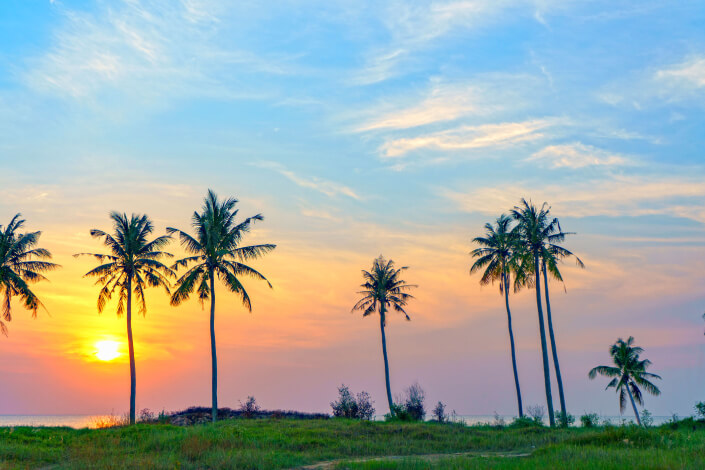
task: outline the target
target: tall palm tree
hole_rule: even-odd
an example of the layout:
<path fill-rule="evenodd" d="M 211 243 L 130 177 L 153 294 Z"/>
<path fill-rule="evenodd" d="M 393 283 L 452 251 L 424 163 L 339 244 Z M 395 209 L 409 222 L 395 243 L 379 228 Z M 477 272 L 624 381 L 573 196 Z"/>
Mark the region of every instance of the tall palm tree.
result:
<path fill-rule="evenodd" d="M 514 229 L 517 239 L 517 245 L 519 250 L 523 251 L 522 256 L 533 258 L 534 285 L 536 290 L 536 297 L 543 365 L 546 398 L 550 425 L 555 427 L 555 421 L 552 397 L 549 365 L 541 295 L 540 261 L 545 245 L 563 239 L 557 219 L 550 219 L 549 208 L 545 202 L 540 209 L 532 203 L 522 199 L 519 206 L 515 206 L 510 215 L 518 223 Z"/>
<path fill-rule="evenodd" d="M 147 310 L 144 290 L 148 287 L 163 287 L 169 293 L 169 277 L 174 276 L 174 272 L 160 261 L 172 255 L 162 250 L 172 238 L 166 235 L 148 240 L 154 229 L 152 222 L 146 215 L 132 214 L 130 218 L 124 213 L 113 212 L 109 213 L 115 231 L 111 234 L 94 228 L 90 232 L 91 236 L 98 239 L 109 249 L 110 254 L 79 253 L 73 256 L 89 255 L 97 259 L 101 264 L 84 275 L 88 277 L 97 277 L 95 285 L 102 285 L 96 305 L 100 314 L 117 290 L 118 296 L 117 314 L 119 318 L 126 312 L 128 346 L 130 366 L 130 424 L 135 424 L 136 375 L 132 325 L 132 297 L 134 293 L 139 305 L 139 313 L 144 316 Z"/>
<path fill-rule="evenodd" d="M 228 290 L 238 295 L 243 305 L 250 311 L 252 310 L 251 300 L 240 279 L 243 275 L 265 281 L 271 289 L 271 283 L 260 273 L 243 262 L 256 259 L 273 250 L 276 245 L 268 244 L 241 246 L 242 239 L 254 223 L 264 219 L 259 213 L 236 224 L 238 210 L 234 208 L 238 201 L 233 197 L 221 202 L 213 191 L 209 190 L 201 212 L 194 212 L 192 219 L 192 226 L 195 231 L 195 236 L 174 228 L 167 228 L 169 234 L 178 234 L 181 243 L 191 256 L 178 260 L 172 268 L 187 268 L 186 272 L 178 279 L 171 300 L 171 305 L 176 306 L 188 299 L 195 289 L 202 304 L 210 298 L 210 324 L 212 383 L 212 421 L 216 422 L 218 409 L 217 394 L 217 363 L 215 329 L 215 281 L 216 277 L 223 282 Z"/>
<path fill-rule="evenodd" d="M 11 311 L 11 304 L 13 296 L 18 296 L 23 302 L 25 308 L 32 311 L 32 316 L 36 318 L 37 312 L 42 303 L 36 295 L 30 288 L 29 284 L 38 282 L 46 279 L 42 273 L 55 269 L 58 265 L 44 260 L 51 259 L 51 253 L 45 249 L 36 247 L 41 233 L 40 231 L 24 233 L 17 232 L 23 227 L 25 222 L 19 213 L 13 217 L 8 225 L 4 228 L 0 224 L 0 292 L 3 296 L 3 305 L 0 320 L 0 332 L 7 337 L 7 327 L 4 322 L 10 322 L 12 318 Z"/>
<path fill-rule="evenodd" d="M 399 276 L 408 267 L 395 268 L 393 260 L 386 260 L 381 254 L 374 262 L 371 271 L 362 270 L 364 282 L 361 286 L 364 290 L 357 292 L 363 296 L 355 305 L 351 311 L 363 311 L 363 318 L 377 311 L 379 313 L 383 355 L 384 360 L 386 389 L 388 402 L 391 416 L 395 414 L 391 392 L 385 330 L 386 322 L 386 313 L 390 307 L 404 315 L 406 319 L 411 320 L 404 308 L 413 296 L 405 291 L 418 286 L 408 284 Z"/>
<path fill-rule="evenodd" d="M 614 387 L 619 395 L 620 414 L 624 411 L 626 404 L 625 390 L 630 400 L 638 424 L 642 425 L 640 419 L 635 402 L 643 406 L 643 397 L 639 386 L 654 396 L 660 395 L 660 390 L 649 379 L 662 379 L 657 375 L 645 371 L 652 363 L 647 359 L 641 360 L 640 355 L 644 350 L 640 347 L 633 346 L 634 338 L 630 336 L 626 342 L 620 338 L 610 347 L 609 352 L 615 366 L 597 366 L 589 371 L 589 378 L 594 379 L 597 374 L 612 378 L 606 388 Z"/>
<path fill-rule="evenodd" d="M 480 284 L 485 285 L 499 281 L 499 290 L 504 296 L 508 325 L 512 363 L 517 399 L 519 417 L 523 417 L 523 408 L 517 368 L 514 338 L 513 334 L 511 313 L 509 305 L 509 292 L 511 271 L 521 267 L 521 264 L 517 263 L 516 248 L 516 234 L 512 231 L 510 226 L 512 221 L 508 216 L 502 215 L 496 221 L 494 226 L 488 222 L 485 226 L 485 236 L 473 238 L 473 242 L 481 246 L 470 253 L 477 259 L 470 269 L 471 274 L 483 270 Z"/>
<path fill-rule="evenodd" d="M 578 266 L 584 269 L 584 263 L 570 251 L 556 244 L 559 240 L 562 241 L 566 235 L 573 233 L 562 232 L 559 223 L 558 228 L 559 233 L 554 236 L 549 236 L 542 250 L 541 257 L 541 266 L 544 285 L 544 292 L 546 303 L 546 310 L 548 327 L 555 372 L 558 387 L 561 410 L 561 426 L 568 426 L 568 416 L 565 401 L 563 385 L 558 356 L 556 343 L 553 326 L 549 293 L 548 280 L 548 272 L 550 272 L 552 277 L 558 281 L 563 282 L 562 276 L 558 267 L 559 260 L 570 257 L 574 257 Z"/>

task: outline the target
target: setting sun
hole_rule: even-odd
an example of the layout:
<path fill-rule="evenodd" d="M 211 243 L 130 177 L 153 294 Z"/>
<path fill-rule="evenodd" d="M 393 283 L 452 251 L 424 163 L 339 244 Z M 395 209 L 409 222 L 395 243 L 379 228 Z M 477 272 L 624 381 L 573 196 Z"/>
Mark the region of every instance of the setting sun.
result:
<path fill-rule="evenodd" d="M 104 361 L 111 361 L 115 359 L 121 355 L 119 351 L 119 343 L 115 341 L 109 340 L 103 340 L 95 343 L 95 355 L 99 360 Z"/>

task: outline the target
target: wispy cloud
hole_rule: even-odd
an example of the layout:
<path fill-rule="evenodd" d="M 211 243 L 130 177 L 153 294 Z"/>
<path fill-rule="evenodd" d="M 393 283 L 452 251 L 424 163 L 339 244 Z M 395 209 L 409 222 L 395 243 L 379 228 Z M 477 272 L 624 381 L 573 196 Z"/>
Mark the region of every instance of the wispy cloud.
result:
<path fill-rule="evenodd" d="M 289 170 L 279 163 L 273 162 L 262 162 L 254 164 L 254 166 L 270 169 L 282 175 L 300 187 L 311 189 L 331 197 L 342 195 L 357 200 L 362 200 L 363 198 L 350 188 L 344 185 L 331 181 L 315 177 L 307 177 L 301 176 Z"/>
<path fill-rule="evenodd" d="M 631 163 L 630 159 L 622 155 L 610 152 L 577 142 L 576 143 L 557 145 L 550 145 L 533 154 L 527 161 L 535 161 L 546 164 L 552 168 L 570 168 L 575 169 L 593 166 L 606 166 L 610 167 L 615 166 L 627 165 Z"/>
<path fill-rule="evenodd" d="M 489 214 L 499 214 L 505 212 L 516 204 L 523 197 L 530 198 L 537 202 L 549 201 L 557 211 L 574 217 L 605 216 L 670 215 L 695 220 L 705 224 L 705 183 L 700 179 L 684 177 L 631 177 L 619 176 L 608 179 L 561 184 L 535 186 L 527 184 L 519 184 L 508 186 L 480 188 L 469 192 L 441 191 L 443 196 L 456 203 L 460 210 Z"/>
<path fill-rule="evenodd" d="M 539 119 L 520 122 L 509 122 L 494 124 L 487 124 L 476 126 L 463 126 L 453 129 L 410 138 L 400 138 L 389 140 L 380 147 L 383 158 L 396 158 L 405 156 L 409 152 L 421 149 L 427 149 L 445 151 L 452 151 L 491 147 L 504 147 L 542 138 L 544 134 L 540 132 L 556 122 L 549 119 Z"/>
<path fill-rule="evenodd" d="M 697 88 L 705 87 L 705 56 L 695 56 L 681 63 L 671 67 L 665 68 L 656 72 L 655 77 L 659 80 L 667 81 L 680 86 L 687 86 Z"/>

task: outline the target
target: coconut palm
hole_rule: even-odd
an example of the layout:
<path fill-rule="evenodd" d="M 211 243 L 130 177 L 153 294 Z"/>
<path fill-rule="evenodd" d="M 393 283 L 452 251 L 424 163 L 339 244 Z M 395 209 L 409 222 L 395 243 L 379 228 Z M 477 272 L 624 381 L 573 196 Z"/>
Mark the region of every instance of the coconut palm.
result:
<path fill-rule="evenodd" d="M 10 322 L 12 318 L 11 311 L 12 298 L 16 296 L 20 298 L 25 308 L 32 311 L 32 316 L 36 318 L 37 312 L 42 303 L 37 296 L 30 288 L 29 284 L 38 282 L 46 279 L 42 273 L 55 269 L 60 266 L 44 260 L 51 259 L 51 253 L 43 248 L 36 248 L 41 233 L 40 231 L 24 233 L 19 232 L 25 222 L 19 213 L 14 216 L 6 227 L 0 226 L 0 292 L 3 297 L 2 301 L 3 305 L 0 320 L 0 331 L 7 337 L 7 327 L 5 322 Z"/>
<path fill-rule="evenodd" d="M 597 366 L 589 371 L 589 378 L 594 379 L 597 374 L 612 378 L 606 389 L 614 387 L 619 395 L 620 414 L 624 411 L 626 404 L 626 395 L 628 395 L 638 424 L 642 425 L 640 419 L 635 402 L 643 406 L 643 398 L 640 386 L 649 393 L 655 396 L 660 395 L 660 390 L 648 379 L 662 379 L 657 375 L 645 371 L 652 363 L 647 359 L 641 360 L 640 355 L 644 350 L 640 347 L 633 346 L 634 338 L 630 336 L 626 342 L 620 338 L 610 347 L 609 352 L 615 366 Z"/>
<path fill-rule="evenodd" d="M 145 215 L 132 214 L 130 218 L 124 213 L 110 212 L 114 230 L 112 234 L 96 229 L 90 231 L 91 236 L 100 240 L 109 250 L 109 254 L 80 253 L 74 256 L 91 256 L 97 259 L 101 264 L 84 275 L 88 277 L 97 277 L 96 285 L 102 285 L 97 302 L 98 313 L 101 313 L 114 294 L 118 294 L 117 314 L 119 318 L 126 312 L 128 346 L 130 366 L 130 424 L 135 424 L 136 376 L 135 359 L 132 328 L 132 297 L 134 293 L 139 306 L 139 313 L 144 316 L 147 310 L 144 290 L 148 287 L 163 287 L 169 293 L 169 277 L 174 276 L 174 272 L 160 261 L 173 256 L 163 250 L 171 239 L 167 234 L 148 241 L 154 229 L 150 219 Z"/>
<path fill-rule="evenodd" d="M 562 377 L 560 369 L 552 319 L 548 282 L 548 272 L 556 280 L 563 282 L 563 278 L 558 267 L 558 262 L 564 258 L 574 257 L 578 266 L 584 269 L 584 263 L 570 251 L 556 244 L 559 240 L 562 241 L 566 235 L 573 234 L 561 231 L 560 225 L 558 224 L 559 233 L 554 236 L 549 236 L 542 250 L 541 257 L 541 267 L 544 285 L 544 292 L 546 303 L 546 311 L 548 328 L 554 366 L 558 388 L 561 408 L 561 426 L 568 426 L 567 420 L 568 416 L 565 401 Z"/>
<path fill-rule="evenodd" d="M 351 311 L 363 311 L 363 317 L 379 312 L 383 356 L 384 360 L 386 389 L 388 402 L 391 416 L 395 414 L 394 405 L 391 393 L 388 358 L 387 353 L 385 329 L 386 323 L 386 314 L 390 307 L 404 315 L 407 321 L 411 319 L 404 309 L 409 300 L 414 297 L 406 291 L 417 286 L 408 284 L 399 276 L 408 267 L 395 268 L 393 260 L 386 260 L 381 254 L 374 262 L 371 271 L 362 270 L 364 282 L 361 286 L 364 290 L 357 292 L 363 296 L 355 305 Z"/>
<path fill-rule="evenodd" d="M 511 272 L 522 266 L 518 261 L 516 250 L 516 234 L 510 228 L 512 220 L 507 215 L 502 215 L 496 221 L 494 226 L 488 222 L 485 226 L 485 236 L 473 238 L 473 242 L 481 246 L 470 252 L 472 256 L 477 259 L 470 269 L 471 274 L 482 270 L 482 276 L 480 280 L 480 285 L 485 285 L 499 281 L 499 291 L 504 297 L 507 316 L 510 345 L 519 417 L 523 417 L 523 410 L 521 393 L 518 375 L 511 313 L 509 305 L 509 292 Z"/>
<path fill-rule="evenodd" d="M 524 264 L 531 266 L 527 259 L 533 258 L 533 271 L 534 275 L 533 284 L 536 290 L 536 297 L 540 336 L 546 398 L 550 425 L 555 425 L 547 347 L 541 296 L 540 261 L 546 244 L 561 241 L 563 236 L 557 219 L 550 219 L 549 208 L 545 202 L 540 209 L 532 203 L 522 199 L 519 206 L 515 206 L 510 215 L 518 223 L 514 229 L 517 241 L 517 246 L 525 259 Z"/>
<path fill-rule="evenodd" d="M 195 232 L 195 236 L 174 228 L 167 228 L 168 234 L 177 234 L 183 246 L 191 256 L 179 260 L 174 264 L 173 269 L 184 268 L 188 269 L 176 282 L 176 286 L 171 299 L 171 305 L 176 306 L 188 299 L 195 290 L 202 304 L 210 298 L 210 328 L 212 379 L 212 419 L 214 423 L 217 419 L 217 361 L 215 331 L 215 281 L 216 277 L 223 282 L 228 290 L 238 295 L 243 305 L 250 311 L 252 310 L 251 300 L 241 281 L 242 275 L 265 281 L 271 289 L 271 284 L 264 276 L 243 262 L 256 259 L 273 250 L 276 245 L 268 244 L 241 246 L 242 239 L 254 223 L 264 219 L 260 214 L 247 218 L 236 224 L 238 210 L 234 208 L 238 201 L 233 197 L 221 202 L 213 191 L 209 190 L 201 212 L 194 212 L 192 219 L 192 226 Z"/>

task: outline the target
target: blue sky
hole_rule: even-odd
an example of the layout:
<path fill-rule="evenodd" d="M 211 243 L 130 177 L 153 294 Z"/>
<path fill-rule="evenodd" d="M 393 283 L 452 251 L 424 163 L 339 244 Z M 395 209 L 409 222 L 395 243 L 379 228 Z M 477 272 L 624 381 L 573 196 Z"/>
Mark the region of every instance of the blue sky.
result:
<path fill-rule="evenodd" d="M 367 356 L 345 372 L 326 362 L 318 367 L 331 381 L 308 379 L 333 391 L 336 380 L 367 387 L 383 402 L 382 383 L 363 368 L 379 369 L 376 330 L 370 323 L 348 317 L 358 274 L 380 251 L 417 270 L 416 282 L 424 288 L 415 322 L 396 325 L 399 385 L 417 379 L 461 412 L 512 412 L 511 393 L 469 405 L 462 400 L 470 391 L 481 396 L 511 380 L 500 298 L 468 276 L 470 241 L 490 221 L 524 197 L 549 204 L 568 230 L 579 232 L 569 244 L 587 263 L 585 272 L 568 266 L 567 295 L 556 285 L 559 346 L 564 343 L 568 389 L 585 408 L 613 411 L 615 398 L 586 380 L 587 367 L 605 358 L 607 346 L 618 336 L 635 335 L 671 384 L 652 407 L 657 413 L 687 413 L 705 385 L 702 314 L 705 255 L 705 8 L 701 2 L 462 1 L 412 2 L 327 1 L 229 2 L 214 0 L 35 1 L 5 0 L 0 6 L 0 218 L 23 212 L 32 227 L 43 229 L 54 253 L 68 255 L 82 239 L 70 238 L 104 222 L 110 209 L 149 213 L 162 228 L 177 218 L 184 226 L 207 188 L 241 198 L 244 212 L 263 212 L 267 219 L 258 235 L 280 244 L 280 259 L 269 266 L 282 287 L 266 307 L 300 326 L 271 348 L 270 366 L 293 348 L 305 364 L 325 350 L 333 357 L 357 355 L 359 345 L 344 338 L 351 327 L 368 342 Z M 529 294 L 520 294 L 515 308 L 526 311 L 519 323 L 527 393 L 541 400 L 535 318 Z M 291 398 L 291 407 L 312 408 L 327 403 L 327 390 Z M 57 312 L 72 310 L 64 301 L 73 294 L 57 280 L 49 295 Z M 507 373 L 486 385 L 474 382 L 470 375 L 492 365 Z M 336 283 L 329 299 L 314 307 L 316 292 L 328 289 L 327 282 Z M 487 349 L 498 351 L 490 365 L 472 362 Z M 51 329 L 60 312 L 26 327 Z M 180 406 L 177 402 L 160 403 L 156 382 L 149 406 Z M 296 284 L 296 265 L 317 271 Z M 426 360 L 410 351 L 421 343 L 433 351 Z M 4 411 L 40 409 L 32 400 Z M 296 345 L 312 336 L 321 340 L 300 350 Z M 496 340 L 490 347 L 481 337 L 492 331 Z M 90 411 L 118 405 L 96 401 Z M 448 374 L 439 373 L 433 362 L 447 364 Z M 455 341 L 464 346 L 445 350 L 441 345 Z M 201 395 L 182 396 L 185 406 Z M 247 395 L 233 382 L 232 394 Z M 271 402 L 288 399 L 271 393 Z"/>

